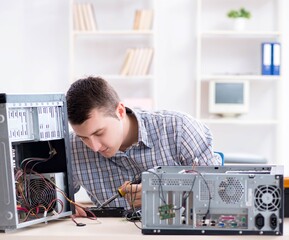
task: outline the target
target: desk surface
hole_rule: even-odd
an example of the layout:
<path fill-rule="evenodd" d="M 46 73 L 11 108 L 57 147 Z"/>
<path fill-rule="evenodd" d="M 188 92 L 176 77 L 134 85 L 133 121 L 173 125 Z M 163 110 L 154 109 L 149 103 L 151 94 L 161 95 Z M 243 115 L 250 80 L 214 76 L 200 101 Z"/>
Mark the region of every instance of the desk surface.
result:
<path fill-rule="evenodd" d="M 91 220 L 84 218 L 76 218 L 77 222 L 85 223 L 87 225 L 79 228 L 75 224 L 70 218 L 66 218 L 48 222 L 47 224 L 43 223 L 34 225 L 21 229 L 6 233 L 0 233 L 0 239 L 10 240 L 14 239 L 29 240 L 56 240 L 60 239 L 62 240 L 66 239 L 73 240 L 78 239 L 88 240 L 92 239 L 95 240 L 99 239 L 112 240 L 132 239 L 137 240 L 146 239 L 192 239 L 192 238 L 204 240 L 217 240 L 221 239 L 248 240 L 266 239 L 283 240 L 289 240 L 289 219 L 285 218 L 284 231 L 283 236 L 258 236 L 254 235 L 244 236 L 245 235 L 237 236 L 216 236 L 206 235 L 202 236 L 198 235 L 143 235 L 140 229 L 137 228 L 133 222 L 129 222 L 122 218 L 99 218 L 99 220 Z M 141 223 L 137 223 L 139 227 Z"/>

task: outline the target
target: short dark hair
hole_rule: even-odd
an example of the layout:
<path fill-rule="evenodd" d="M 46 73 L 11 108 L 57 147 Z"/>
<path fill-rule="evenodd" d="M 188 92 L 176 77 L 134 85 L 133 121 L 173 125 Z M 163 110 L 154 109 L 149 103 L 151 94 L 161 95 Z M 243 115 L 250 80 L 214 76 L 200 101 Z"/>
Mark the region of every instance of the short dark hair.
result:
<path fill-rule="evenodd" d="M 113 87 L 109 85 L 107 81 L 99 77 L 95 77 L 89 76 L 89 77 L 78 80 L 72 83 L 66 95 L 67 105 L 68 119 L 71 124 L 81 124 L 89 118 L 92 110 L 96 108 L 104 112 L 108 116 L 117 117 L 115 112 L 120 100 L 119 96 L 113 88 Z"/>

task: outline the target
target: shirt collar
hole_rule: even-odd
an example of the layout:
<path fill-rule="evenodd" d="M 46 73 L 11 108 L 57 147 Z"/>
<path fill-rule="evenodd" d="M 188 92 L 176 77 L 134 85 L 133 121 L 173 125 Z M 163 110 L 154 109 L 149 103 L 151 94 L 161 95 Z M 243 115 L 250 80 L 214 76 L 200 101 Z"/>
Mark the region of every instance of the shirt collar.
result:
<path fill-rule="evenodd" d="M 138 125 L 138 144 L 142 143 L 146 146 L 150 148 L 152 147 L 152 143 L 149 138 L 148 135 L 148 133 L 143 120 L 141 116 L 141 112 L 137 110 L 133 110 L 127 107 L 126 108 L 126 113 L 128 114 L 132 114 L 136 117 Z"/>

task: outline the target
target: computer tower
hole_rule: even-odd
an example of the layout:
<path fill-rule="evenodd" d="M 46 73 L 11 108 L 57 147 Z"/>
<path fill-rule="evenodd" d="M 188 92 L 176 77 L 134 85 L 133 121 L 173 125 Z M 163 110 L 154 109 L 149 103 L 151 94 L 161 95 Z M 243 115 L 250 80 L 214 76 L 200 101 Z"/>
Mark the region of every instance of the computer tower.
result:
<path fill-rule="evenodd" d="M 65 95 L 60 93 L 42 94 L 10 94 L 0 93 L 0 193 L 0 231 L 8 231 L 59 218 L 69 216 L 74 212 L 74 207 L 71 203 L 74 199 L 72 179 L 71 161 L 66 102 Z"/>
<path fill-rule="evenodd" d="M 151 234 L 216 235 L 283 235 L 283 230 L 284 210 L 283 167 L 267 165 L 260 166 L 254 165 L 232 165 L 230 166 L 205 166 L 191 167 L 187 166 L 163 167 L 158 167 L 149 170 L 142 173 L 142 234 Z"/>
<path fill-rule="evenodd" d="M 289 177 L 284 177 L 284 203 L 289 203 Z M 285 218 L 289 218 L 289 208 L 288 204 L 286 204 L 288 205 L 284 204 L 284 216 Z"/>

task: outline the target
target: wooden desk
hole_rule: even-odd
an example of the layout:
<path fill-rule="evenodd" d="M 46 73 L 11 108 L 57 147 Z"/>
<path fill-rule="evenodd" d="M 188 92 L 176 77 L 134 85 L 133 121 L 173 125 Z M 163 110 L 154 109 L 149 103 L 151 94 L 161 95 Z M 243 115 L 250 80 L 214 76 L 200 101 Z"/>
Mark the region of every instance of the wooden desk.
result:
<path fill-rule="evenodd" d="M 227 240 L 231 239 L 238 240 L 267 240 L 271 239 L 278 240 L 289 240 L 289 219 L 285 218 L 284 231 L 283 236 L 259 236 L 253 235 L 247 236 L 243 235 L 239 236 L 215 236 L 205 235 L 206 236 L 195 235 L 143 235 L 139 229 L 131 222 L 129 222 L 121 218 L 100 218 L 99 221 L 77 218 L 78 222 L 86 223 L 86 226 L 82 227 L 77 227 L 73 221 L 69 218 L 47 222 L 47 224 L 37 224 L 11 232 L 5 233 L 0 233 L 0 239 L 3 240 L 53 240 L 63 240 L 67 239 L 72 240 L 114 240 L 127 240 L 134 239 L 132 240 L 153 239 L 157 240 L 162 239 L 187 239 L 210 240 Z"/>

